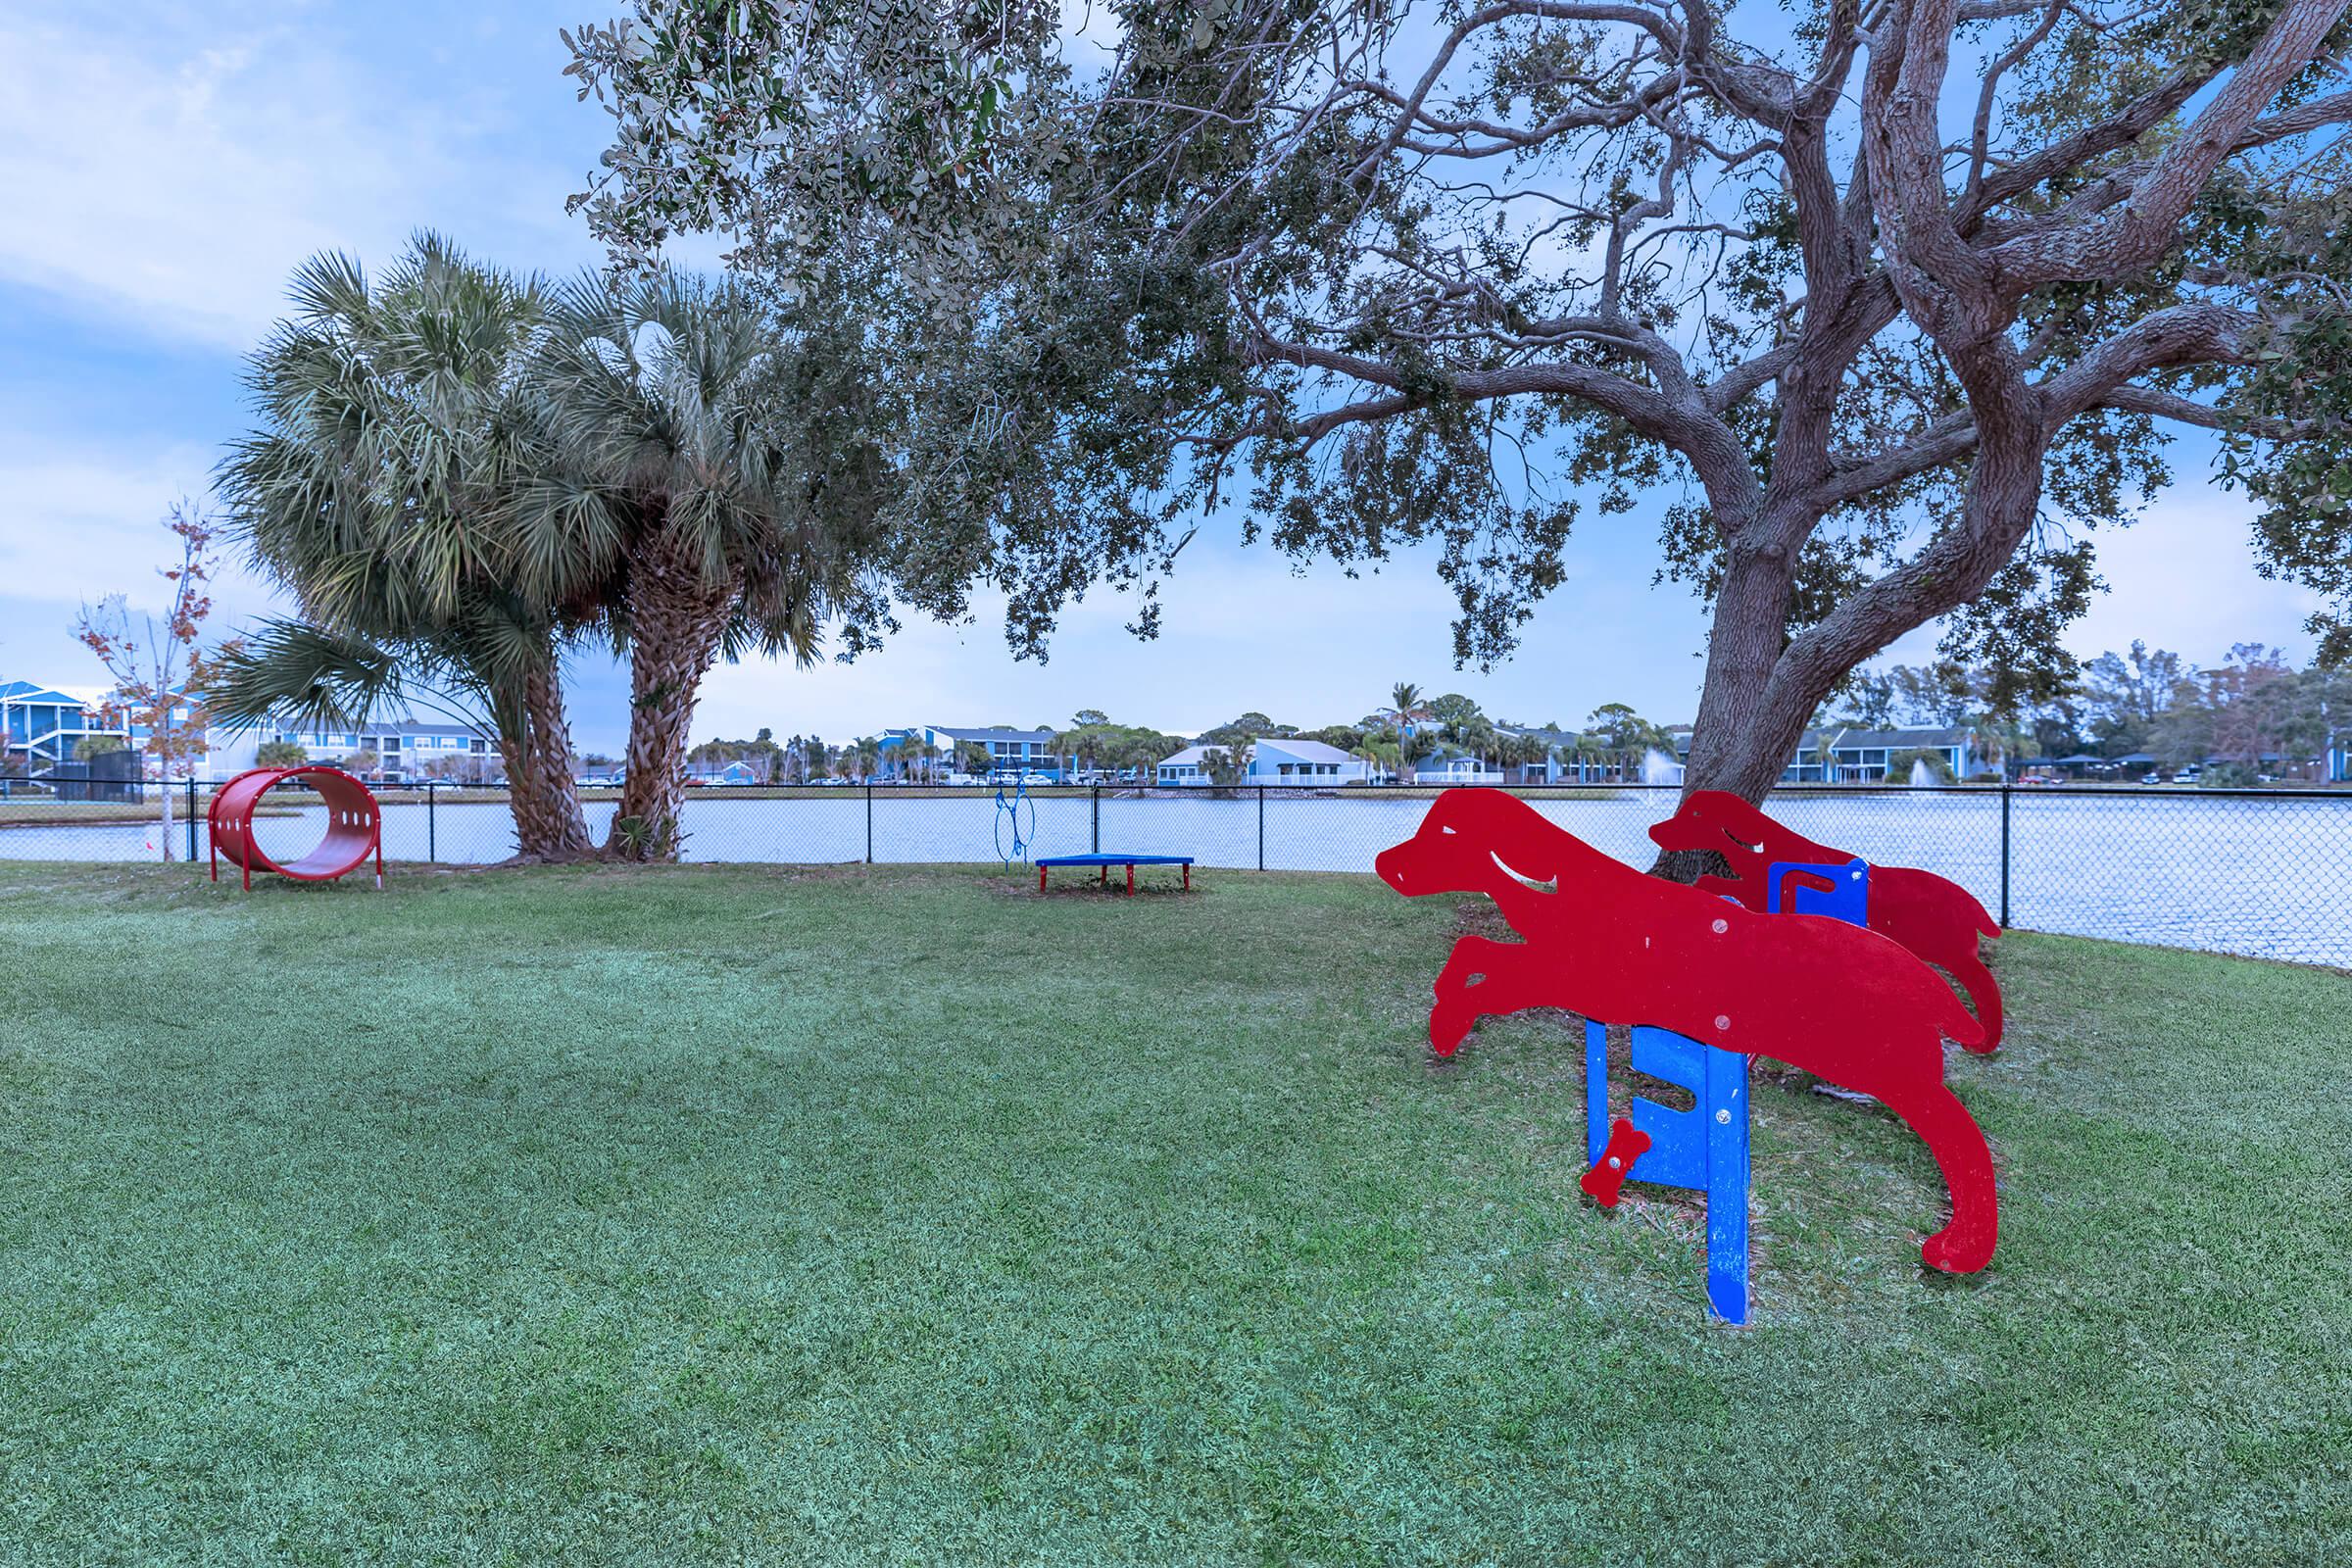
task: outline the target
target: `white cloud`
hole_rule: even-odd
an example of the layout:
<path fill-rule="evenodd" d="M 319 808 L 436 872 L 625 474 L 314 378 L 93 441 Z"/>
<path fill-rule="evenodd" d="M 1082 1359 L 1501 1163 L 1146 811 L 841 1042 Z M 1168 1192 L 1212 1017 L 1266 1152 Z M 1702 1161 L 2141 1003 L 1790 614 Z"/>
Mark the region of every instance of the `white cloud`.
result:
<path fill-rule="evenodd" d="M 2135 636 L 2203 663 L 2220 662 L 2233 643 L 2260 641 L 2279 645 L 2298 662 L 2313 651 L 2302 622 L 2323 606 L 2322 596 L 2304 587 L 2261 577 L 2256 570 L 2249 503 L 2195 477 L 2186 477 L 2131 529 L 2105 536 L 2100 543 L 2101 565 L 2111 589 L 2067 636 L 2068 648 L 2086 657 L 2127 648 Z"/>
<path fill-rule="evenodd" d="M 2128 649 L 2133 639 L 2178 652 L 2194 663 L 2218 664 L 2235 644 L 2254 640 L 2280 646 L 2295 662 L 2309 658 L 2313 644 L 2302 623 L 2323 605 L 2321 595 L 2294 584 L 2263 578 L 2256 570 L 2248 502 L 2222 490 L 2198 473 L 2186 472 L 2142 520 L 2125 530 L 2104 529 L 2094 537 L 2100 571 L 2110 587 L 2062 637 L 2067 650 L 2082 658 Z M 1935 658 L 1938 630 L 1931 625 L 1897 640 L 1878 662 L 1918 663 Z"/>
<path fill-rule="evenodd" d="M 160 608 L 166 588 L 154 574 L 173 543 L 161 524 L 168 506 L 180 496 L 204 497 L 215 452 L 183 443 L 165 448 L 31 450 L 0 446 L 0 496 L 7 497 L 7 519 L 0 526 L 0 668 L 15 678 L 65 681 L 97 679 L 97 666 L 70 636 L 69 628 L 79 606 L 121 592 L 134 610 Z M 224 628 L 272 605 L 270 589 L 233 562 L 224 562 L 213 580 L 214 628 Z"/>
<path fill-rule="evenodd" d="M 455 95 L 417 95 L 386 63 L 347 60 L 284 11 L 251 26 L 195 25 L 171 15 L 111 6 L 52 9 L 43 20 L 0 21 L 0 189 L 9 192 L 10 221 L 0 228 L 0 275 L 174 336 L 242 350 L 279 314 L 288 271 L 313 252 L 339 247 L 379 263 L 418 224 L 443 223 L 479 249 L 529 243 L 524 263 L 571 263 L 588 255 L 585 239 L 562 215 L 563 199 L 592 155 L 601 124 L 579 109 L 580 170 L 520 156 L 493 114 Z M 548 108 L 570 103 L 549 63 Z"/>

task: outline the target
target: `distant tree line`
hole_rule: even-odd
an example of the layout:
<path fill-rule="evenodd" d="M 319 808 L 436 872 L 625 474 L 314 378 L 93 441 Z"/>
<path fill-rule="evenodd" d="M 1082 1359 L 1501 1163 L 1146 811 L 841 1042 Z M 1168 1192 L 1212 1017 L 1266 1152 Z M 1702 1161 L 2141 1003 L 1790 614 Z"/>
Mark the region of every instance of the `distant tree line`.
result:
<path fill-rule="evenodd" d="M 2352 675 L 2320 663 L 2298 669 L 2279 649 L 2257 643 L 2235 644 L 2222 662 L 2205 667 L 2135 639 L 2127 653 L 2107 652 L 2084 662 L 2041 699 L 2001 704 L 2003 682 L 1995 670 L 1949 661 L 1858 673 L 1838 701 L 1824 708 L 1817 724 L 1823 731 L 1845 725 L 1873 729 L 1916 725 L 1968 729 L 1983 755 L 2003 759 L 2010 772 L 2070 758 L 2109 760 L 2141 757 L 2170 771 L 2197 763 L 2211 783 L 2251 782 L 2263 776 L 2316 776 L 2328 750 L 2352 742 Z"/>

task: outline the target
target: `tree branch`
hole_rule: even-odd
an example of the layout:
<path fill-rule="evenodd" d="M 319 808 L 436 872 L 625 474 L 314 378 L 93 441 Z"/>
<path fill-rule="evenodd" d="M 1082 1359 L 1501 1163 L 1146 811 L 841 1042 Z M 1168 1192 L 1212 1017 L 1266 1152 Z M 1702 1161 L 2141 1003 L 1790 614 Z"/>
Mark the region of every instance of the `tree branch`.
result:
<path fill-rule="evenodd" d="M 1987 255 L 2004 294 L 2013 298 L 2050 282 L 2122 276 L 2153 265 L 2178 238 L 2179 225 L 2224 160 L 2232 155 L 2281 89 L 2320 55 L 2323 42 L 2344 13 L 2347 0 L 2288 0 L 2240 66 L 2179 138 L 2173 141 L 2138 179 L 2115 216 L 2072 230 L 2020 236 L 1994 246 Z"/>

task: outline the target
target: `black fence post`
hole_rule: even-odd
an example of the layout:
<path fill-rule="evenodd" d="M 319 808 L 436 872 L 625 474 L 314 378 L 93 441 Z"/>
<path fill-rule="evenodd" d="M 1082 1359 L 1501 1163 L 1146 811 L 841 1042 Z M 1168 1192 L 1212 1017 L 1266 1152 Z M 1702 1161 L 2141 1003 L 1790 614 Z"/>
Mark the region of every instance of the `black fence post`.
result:
<path fill-rule="evenodd" d="M 2012 803 L 2013 790 L 2005 775 L 2001 788 L 2000 866 L 2000 906 L 1999 924 L 2005 931 L 2011 923 Z"/>
<path fill-rule="evenodd" d="M 185 782 L 186 786 L 185 804 L 186 809 L 186 860 L 192 864 L 198 857 L 198 834 L 195 810 L 197 798 L 196 780 L 192 773 Z"/>
<path fill-rule="evenodd" d="M 1091 790 L 1090 824 L 1090 853 L 1101 854 L 1100 816 L 1101 797 L 1101 787 L 1098 783 Z"/>
<path fill-rule="evenodd" d="M 428 778 L 423 783 L 427 808 L 428 842 L 427 862 L 437 860 L 437 828 L 435 810 L 435 782 Z"/>
<path fill-rule="evenodd" d="M 1266 869 L 1265 860 L 1265 819 L 1266 786 L 1257 786 L 1257 869 L 1262 872 Z"/>
<path fill-rule="evenodd" d="M 865 782 L 865 863 L 872 864 L 874 859 L 873 847 L 873 828 L 874 787 L 870 779 Z"/>

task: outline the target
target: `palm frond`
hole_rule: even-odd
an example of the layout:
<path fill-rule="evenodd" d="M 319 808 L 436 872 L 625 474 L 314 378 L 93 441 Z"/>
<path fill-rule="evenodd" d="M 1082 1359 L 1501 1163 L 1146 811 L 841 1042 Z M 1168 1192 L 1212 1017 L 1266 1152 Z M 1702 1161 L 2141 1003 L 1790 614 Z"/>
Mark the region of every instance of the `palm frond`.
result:
<path fill-rule="evenodd" d="M 413 653 L 293 619 L 271 618 L 223 653 L 207 696 L 210 712 L 232 730 L 250 729 L 271 719 L 286 718 L 319 727 L 356 728 L 373 710 L 402 701 L 416 664 Z"/>

